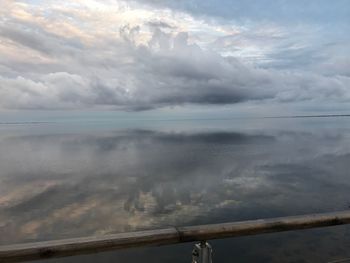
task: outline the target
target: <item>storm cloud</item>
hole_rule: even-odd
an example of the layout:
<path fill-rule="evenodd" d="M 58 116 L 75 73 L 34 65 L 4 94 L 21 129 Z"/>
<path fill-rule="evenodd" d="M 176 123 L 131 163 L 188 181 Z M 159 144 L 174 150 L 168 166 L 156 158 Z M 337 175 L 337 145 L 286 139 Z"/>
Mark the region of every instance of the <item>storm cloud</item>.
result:
<path fill-rule="evenodd" d="M 0 23 L 0 107 L 14 109 L 56 109 L 101 108 L 129 110 L 144 110 L 175 105 L 196 104 L 206 105 L 211 104 L 219 105 L 240 103 L 249 101 L 270 102 L 330 101 L 339 102 L 347 102 L 350 98 L 349 86 L 350 79 L 346 69 L 347 62 L 332 50 L 325 55 L 316 57 L 317 51 L 307 48 L 294 48 L 298 43 L 294 43 L 289 36 L 286 28 L 267 23 L 263 27 L 246 30 L 245 25 L 219 20 L 212 22 L 185 11 L 173 10 L 168 7 L 151 7 L 146 3 L 108 2 L 103 4 L 96 2 L 57 5 L 50 1 L 44 3 L 28 1 L 22 2 L 5 1 L 2 5 L 11 11 L 0 11 L 3 18 Z M 260 46 L 263 53 L 253 62 L 238 54 L 258 52 L 251 49 L 253 45 Z M 329 60 L 335 63 L 334 67 L 329 71 Z M 261 62 L 270 60 L 267 64 Z"/>

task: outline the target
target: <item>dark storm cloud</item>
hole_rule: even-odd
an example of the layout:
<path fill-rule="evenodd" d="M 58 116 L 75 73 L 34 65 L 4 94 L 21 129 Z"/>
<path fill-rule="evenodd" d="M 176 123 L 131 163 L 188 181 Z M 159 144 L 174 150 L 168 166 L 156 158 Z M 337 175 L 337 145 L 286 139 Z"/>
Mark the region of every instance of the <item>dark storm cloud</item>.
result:
<path fill-rule="evenodd" d="M 197 46 L 187 42 L 187 34 L 181 33 L 174 38 L 162 32 L 156 32 L 148 46 L 130 46 L 130 42 L 126 43 L 116 43 L 113 53 L 114 58 L 98 57 L 92 57 L 86 58 L 86 54 L 75 54 L 77 60 L 67 67 L 71 72 L 58 72 L 45 75 L 39 75 L 34 79 L 27 77 L 8 78 L 0 76 L 0 82 L 3 98 L 1 102 L 3 106 L 11 108 L 48 108 L 85 107 L 97 105 L 107 105 L 127 109 L 141 110 L 151 108 L 188 103 L 207 104 L 225 104 L 236 103 L 251 100 L 278 99 L 292 101 L 298 100 L 302 96 L 308 99 L 318 95 L 322 97 L 347 97 L 346 84 L 349 80 L 336 77 L 328 78 L 320 76 L 307 74 L 293 74 L 270 70 L 259 69 L 245 65 L 237 60 L 230 60 L 210 51 L 204 51 Z M 37 41 L 17 37 L 16 40 L 29 47 Z M 119 54 L 132 61 L 124 64 L 119 61 Z M 52 49 L 45 47 L 35 48 L 45 53 Z M 87 75 L 85 70 L 95 71 L 94 76 Z M 159 51 L 153 51 L 151 47 L 157 47 Z M 102 60 L 106 68 L 100 68 Z M 304 90 L 304 86 L 310 86 L 309 90 Z M 87 60 L 88 64 L 84 67 L 83 62 Z M 332 84 L 323 86 L 322 82 Z M 287 92 L 288 98 L 282 95 Z M 75 64 L 81 64 L 81 69 Z M 55 50 L 56 55 L 60 52 Z"/>
<path fill-rule="evenodd" d="M 0 59 L 0 107 L 16 109 L 62 109 L 102 107 L 112 109 L 134 110 L 138 111 L 168 106 L 190 104 L 214 105 L 229 104 L 252 101 L 293 102 L 309 100 L 330 101 L 348 101 L 350 97 L 348 86 L 350 81 L 347 75 L 337 72 L 348 72 L 342 68 L 348 64 L 333 52 L 322 54 L 311 48 L 295 48 L 293 43 L 282 44 L 275 50 L 267 52 L 270 56 L 262 59 L 273 60 L 263 68 L 238 58 L 223 56 L 219 50 L 227 48 L 227 41 L 231 41 L 232 47 L 240 43 L 243 47 L 252 43 L 257 43 L 261 46 L 273 40 L 285 41 L 286 37 L 274 29 L 262 29 L 257 33 L 244 33 L 228 37 L 218 37 L 207 47 L 215 47 L 215 52 L 210 48 L 204 48 L 197 44 L 190 32 L 179 32 L 178 27 L 182 21 L 176 21 L 177 26 L 163 19 L 148 19 L 137 25 L 121 25 L 102 37 L 85 32 L 64 20 L 67 33 L 63 32 L 49 24 L 48 28 L 41 22 L 29 22 L 10 17 L 0 23 L 0 38 L 12 48 L 16 48 L 23 53 L 5 52 Z M 330 61 L 336 64 L 332 71 L 327 71 L 327 67 L 321 63 L 320 69 L 315 69 L 314 64 L 318 61 Z M 49 16 L 51 24 L 60 20 L 67 10 L 57 11 Z M 145 40 L 145 26 L 149 31 L 149 39 Z M 194 26 L 199 26 L 204 23 L 198 20 Z M 324 72 L 334 72 L 329 75 Z"/>

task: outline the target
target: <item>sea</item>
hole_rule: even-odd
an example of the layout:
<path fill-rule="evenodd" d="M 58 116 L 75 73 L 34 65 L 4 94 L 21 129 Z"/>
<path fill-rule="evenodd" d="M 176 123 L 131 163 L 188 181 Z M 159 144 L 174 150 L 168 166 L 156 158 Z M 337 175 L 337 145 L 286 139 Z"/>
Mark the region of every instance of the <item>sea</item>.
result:
<path fill-rule="evenodd" d="M 130 119 L 110 114 L 102 119 L 100 115 L 80 118 L 76 116 L 60 118 L 42 114 L 39 118 L 4 114 L 0 118 L 0 245 L 89 236 L 180 226 L 207 224 L 345 210 L 350 209 L 350 117 L 241 118 L 189 119 L 136 118 Z M 264 262 L 331 262 L 350 257 L 350 225 L 324 228 L 209 241 L 213 248 L 213 262 L 230 262 L 241 263 Z M 150 248 L 141 248 L 42 261 L 48 263 L 137 262 L 172 263 L 191 262 L 193 243 Z"/>

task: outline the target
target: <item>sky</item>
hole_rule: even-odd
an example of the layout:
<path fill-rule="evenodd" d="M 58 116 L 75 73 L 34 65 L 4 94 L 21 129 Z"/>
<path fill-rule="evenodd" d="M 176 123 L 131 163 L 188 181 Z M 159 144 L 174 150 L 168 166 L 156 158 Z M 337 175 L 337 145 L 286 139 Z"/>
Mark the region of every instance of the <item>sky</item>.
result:
<path fill-rule="evenodd" d="M 179 112 L 183 114 L 194 112 L 226 114 L 257 114 L 269 116 L 295 114 L 319 114 L 350 113 L 350 33 L 350 2 L 346 0 L 297 0 L 293 1 L 279 0 L 244 1 L 232 0 L 215 1 L 211 0 L 143 0 L 125 1 L 115 0 L 97 1 L 93 0 L 55 1 L 30 0 L 24 1 L 2 0 L 0 4 L 0 110 L 35 111 L 109 110 L 124 112 L 161 112 L 165 114 Z"/>

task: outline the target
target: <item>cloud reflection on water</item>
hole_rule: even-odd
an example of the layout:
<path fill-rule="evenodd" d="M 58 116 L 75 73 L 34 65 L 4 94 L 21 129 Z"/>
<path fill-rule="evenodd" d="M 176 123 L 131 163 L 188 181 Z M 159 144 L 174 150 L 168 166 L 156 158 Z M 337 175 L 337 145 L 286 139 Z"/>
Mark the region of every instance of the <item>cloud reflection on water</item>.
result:
<path fill-rule="evenodd" d="M 0 186 L 0 243 L 5 244 L 34 240 L 40 240 L 102 234 L 175 225 L 219 222 L 275 216 L 344 209 L 349 205 L 350 199 L 347 165 L 350 158 L 347 133 L 297 132 L 205 132 L 201 133 L 181 132 L 164 132 L 148 130 L 121 130 L 113 132 L 94 134 L 59 134 L 2 136 L 0 143 L 0 163 L 1 167 Z"/>

